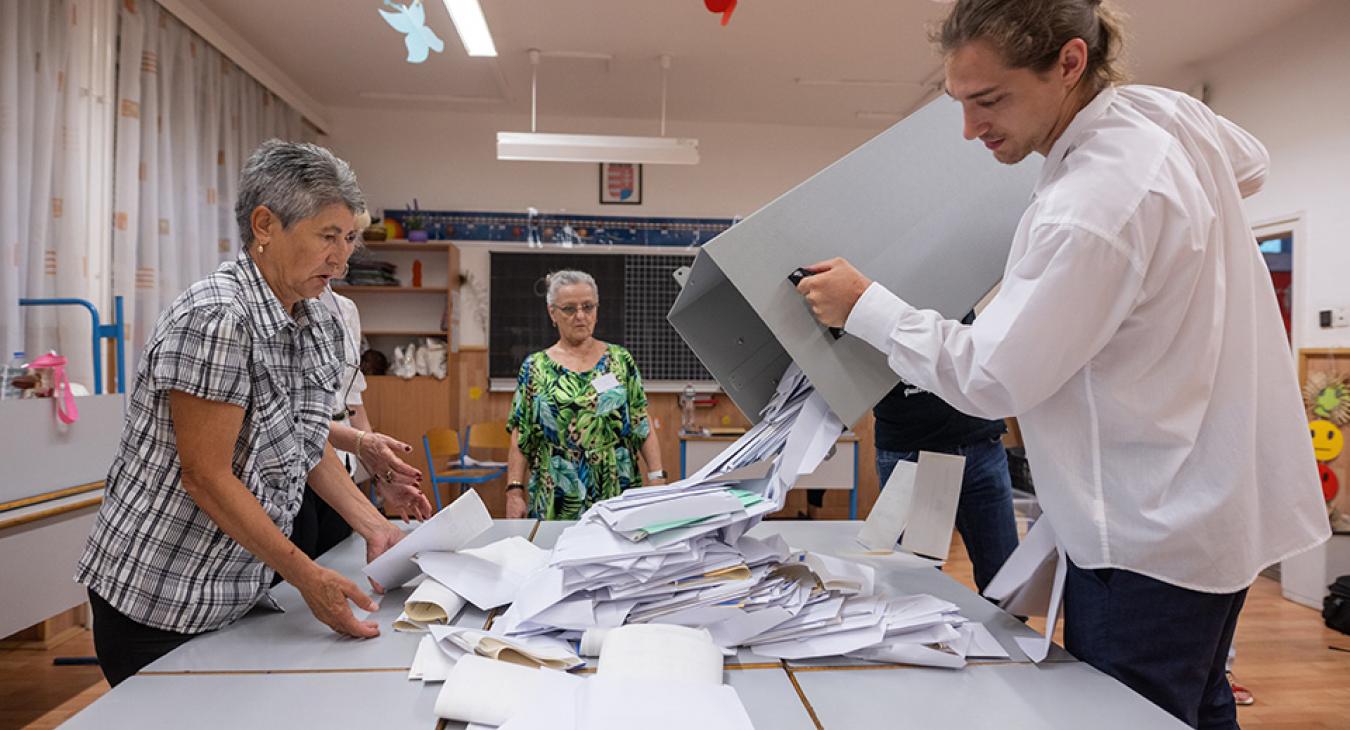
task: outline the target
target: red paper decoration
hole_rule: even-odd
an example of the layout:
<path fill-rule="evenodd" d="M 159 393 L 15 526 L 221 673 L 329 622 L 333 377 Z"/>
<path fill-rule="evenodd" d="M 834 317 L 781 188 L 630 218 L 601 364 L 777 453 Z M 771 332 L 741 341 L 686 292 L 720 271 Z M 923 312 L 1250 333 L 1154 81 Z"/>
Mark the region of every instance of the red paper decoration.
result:
<path fill-rule="evenodd" d="M 1338 480 L 1335 474 L 1327 464 L 1323 463 L 1318 464 L 1320 478 L 1325 502 L 1330 502 L 1337 496 L 1339 489 Z"/>
<path fill-rule="evenodd" d="M 710 12 L 722 14 L 721 25 L 725 26 L 728 24 L 732 14 L 737 4 L 737 0 L 704 0 L 705 6 Z"/>

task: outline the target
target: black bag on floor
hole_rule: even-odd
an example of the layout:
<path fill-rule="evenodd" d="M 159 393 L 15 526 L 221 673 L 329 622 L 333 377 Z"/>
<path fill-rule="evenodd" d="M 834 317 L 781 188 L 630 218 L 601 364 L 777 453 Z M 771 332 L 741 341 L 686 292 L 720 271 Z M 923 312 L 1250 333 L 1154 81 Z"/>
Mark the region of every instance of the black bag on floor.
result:
<path fill-rule="evenodd" d="M 1350 636 L 1350 575 L 1338 577 L 1335 582 L 1328 587 L 1330 594 L 1324 598 L 1322 614 L 1327 627 L 1346 634 Z"/>

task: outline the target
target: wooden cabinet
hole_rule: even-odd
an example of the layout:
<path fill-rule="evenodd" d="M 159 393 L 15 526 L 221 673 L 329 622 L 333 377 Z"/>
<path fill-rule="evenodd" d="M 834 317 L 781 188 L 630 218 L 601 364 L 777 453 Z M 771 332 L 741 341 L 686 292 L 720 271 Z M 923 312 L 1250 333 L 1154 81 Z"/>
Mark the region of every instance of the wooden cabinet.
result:
<path fill-rule="evenodd" d="M 431 491 L 422 439 L 424 433 L 434 427 L 457 427 L 457 394 L 452 388 L 453 376 L 441 381 L 431 377 L 416 377 L 408 381 L 392 376 L 369 376 L 367 389 L 363 397 L 373 429 L 398 439 L 412 446 L 414 450 L 403 459 L 423 472 L 423 489 L 430 497 Z M 451 355 L 450 370 L 454 373 L 454 356 Z"/>

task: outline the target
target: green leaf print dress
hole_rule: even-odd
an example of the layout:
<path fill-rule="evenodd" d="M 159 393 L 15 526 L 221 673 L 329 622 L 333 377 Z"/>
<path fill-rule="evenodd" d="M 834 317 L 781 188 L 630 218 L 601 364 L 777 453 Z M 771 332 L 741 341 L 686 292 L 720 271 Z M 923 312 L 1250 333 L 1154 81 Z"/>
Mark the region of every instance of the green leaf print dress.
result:
<path fill-rule="evenodd" d="M 532 517 L 553 520 L 576 520 L 595 502 L 618 495 L 627 488 L 643 486 L 638 466 L 638 454 L 650 431 L 645 394 L 635 362 L 627 349 L 611 343 L 595 366 L 590 371 L 580 372 L 567 369 L 542 351 L 530 355 L 521 366 L 507 429 L 520 431 L 518 444 L 530 465 L 529 512 Z M 611 372 L 618 385 L 598 393 L 592 383 Z"/>

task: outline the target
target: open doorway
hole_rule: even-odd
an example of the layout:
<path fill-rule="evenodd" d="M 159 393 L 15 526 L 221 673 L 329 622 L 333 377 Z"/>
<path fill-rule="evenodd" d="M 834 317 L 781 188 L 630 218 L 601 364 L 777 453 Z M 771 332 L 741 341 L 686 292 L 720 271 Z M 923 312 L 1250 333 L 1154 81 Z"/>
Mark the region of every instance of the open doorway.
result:
<path fill-rule="evenodd" d="M 1286 230 L 1270 231 L 1257 230 L 1256 241 L 1270 273 L 1288 339 L 1292 342 L 1293 283 L 1292 278 L 1295 231 L 1291 228 Z"/>

